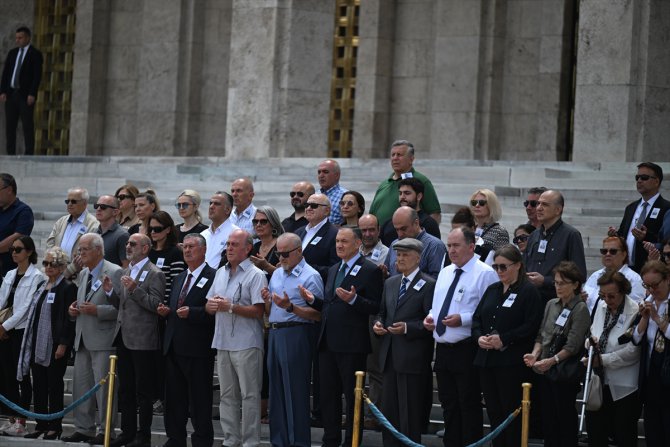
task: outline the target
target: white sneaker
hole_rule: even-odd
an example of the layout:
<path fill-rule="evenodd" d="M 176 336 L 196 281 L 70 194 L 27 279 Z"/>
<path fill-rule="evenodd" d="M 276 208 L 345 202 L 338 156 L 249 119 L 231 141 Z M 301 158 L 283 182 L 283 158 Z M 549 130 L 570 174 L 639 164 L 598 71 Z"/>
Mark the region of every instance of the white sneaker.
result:
<path fill-rule="evenodd" d="M 10 428 L 14 423 L 9 420 L 7 420 L 1 425 L 0 426 L 0 433 L 1 433 Z"/>
<path fill-rule="evenodd" d="M 17 420 L 13 425 L 4 431 L 5 435 L 10 436 L 19 437 L 23 437 L 26 433 L 26 426 Z"/>

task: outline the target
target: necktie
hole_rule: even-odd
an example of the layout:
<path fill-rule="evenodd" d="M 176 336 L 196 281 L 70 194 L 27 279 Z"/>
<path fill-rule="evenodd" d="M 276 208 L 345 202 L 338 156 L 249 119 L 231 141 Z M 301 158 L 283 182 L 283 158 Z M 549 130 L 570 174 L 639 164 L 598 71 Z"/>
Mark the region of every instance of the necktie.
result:
<path fill-rule="evenodd" d="M 408 283 L 409 283 L 409 279 L 407 277 L 403 277 L 399 291 L 398 300 L 399 301 L 402 299 L 405 294 L 407 290 L 406 288 Z"/>
<path fill-rule="evenodd" d="M 19 88 L 19 76 L 22 64 L 23 58 L 23 54 L 25 50 L 24 48 L 21 48 L 18 53 L 15 65 L 16 69 L 15 67 L 14 77 L 12 81 L 13 88 Z"/>
<path fill-rule="evenodd" d="M 180 293 L 177 304 L 177 309 L 178 309 L 183 306 L 186 297 L 188 293 L 191 281 L 193 277 L 193 276 L 190 272 L 187 277 L 187 279 Z"/>
<path fill-rule="evenodd" d="M 644 222 L 646 219 L 647 214 L 647 210 L 649 203 L 645 201 L 642 206 L 642 209 L 638 219 L 635 226 L 639 229 L 643 226 Z"/>
<path fill-rule="evenodd" d="M 86 291 L 87 296 L 90 292 L 92 288 L 92 279 L 93 277 L 91 273 L 90 272 L 87 279 L 86 290 Z"/>
<path fill-rule="evenodd" d="M 435 323 L 435 329 L 438 335 L 440 336 L 444 334 L 446 330 L 446 328 L 442 321 L 448 314 L 449 309 L 456 287 L 458 283 L 463 270 L 458 267 L 455 271 L 455 276 L 449 288 L 436 322 Z"/>
<path fill-rule="evenodd" d="M 340 287 L 341 284 L 346 275 L 347 264 L 346 263 L 342 263 L 341 267 L 338 271 L 335 279 L 333 291 L 333 294 L 336 288 Z"/>

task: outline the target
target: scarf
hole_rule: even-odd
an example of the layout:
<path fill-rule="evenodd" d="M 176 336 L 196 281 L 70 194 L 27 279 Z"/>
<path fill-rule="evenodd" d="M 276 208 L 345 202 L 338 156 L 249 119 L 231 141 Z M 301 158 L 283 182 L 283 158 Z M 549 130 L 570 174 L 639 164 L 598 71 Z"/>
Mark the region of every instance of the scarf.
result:
<path fill-rule="evenodd" d="M 603 331 L 599 339 L 598 344 L 598 351 L 600 354 L 605 353 L 607 346 L 610 332 L 616 324 L 620 316 L 623 312 L 625 303 L 625 298 L 617 309 L 616 313 L 613 316 L 610 311 L 606 309 L 606 314 L 604 322 L 604 326 Z"/>

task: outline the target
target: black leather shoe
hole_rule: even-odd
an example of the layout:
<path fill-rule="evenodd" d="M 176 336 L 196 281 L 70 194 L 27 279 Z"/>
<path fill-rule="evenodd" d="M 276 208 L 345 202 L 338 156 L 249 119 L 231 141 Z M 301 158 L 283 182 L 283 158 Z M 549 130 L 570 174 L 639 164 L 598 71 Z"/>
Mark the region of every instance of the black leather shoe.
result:
<path fill-rule="evenodd" d="M 72 435 L 63 437 L 61 439 L 62 441 L 67 442 L 77 443 L 82 442 L 89 442 L 89 441 L 94 438 L 91 437 L 78 432 L 74 432 Z"/>
<path fill-rule="evenodd" d="M 120 447 L 128 445 L 133 442 L 135 438 L 134 433 L 131 437 L 131 435 L 127 435 L 123 433 L 114 440 L 110 442 L 110 447 Z"/>
<path fill-rule="evenodd" d="M 98 433 L 96 436 L 89 441 L 89 444 L 94 445 L 104 445 L 104 433 Z M 114 442 L 115 439 L 110 439 L 110 443 Z"/>

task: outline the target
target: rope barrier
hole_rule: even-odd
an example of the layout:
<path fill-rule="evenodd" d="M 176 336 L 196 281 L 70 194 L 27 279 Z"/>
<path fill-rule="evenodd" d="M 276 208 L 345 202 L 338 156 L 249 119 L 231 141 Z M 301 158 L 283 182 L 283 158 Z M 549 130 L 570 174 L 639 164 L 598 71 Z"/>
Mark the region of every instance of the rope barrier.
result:
<path fill-rule="evenodd" d="M 0 394 L 0 402 L 1 402 L 14 411 L 26 417 L 41 420 L 46 420 L 48 421 L 63 418 L 66 414 L 70 412 L 87 400 L 96 393 L 107 380 L 110 374 L 108 374 L 82 396 L 64 409 L 56 413 L 48 414 L 42 414 L 34 413 L 24 409 L 7 399 L 4 395 Z"/>
<path fill-rule="evenodd" d="M 376 406 L 372 402 L 365 393 L 363 396 L 372 413 L 382 426 L 390 432 L 394 437 L 407 446 L 412 447 L 424 447 L 424 446 L 415 442 L 408 438 L 403 434 L 397 431 Z M 511 423 L 521 412 L 521 407 L 519 407 L 508 416 L 502 423 L 481 439 L 466 447 L 479 447 L 492 440 L 498 436 L 503 430 L 507 428 Z"/>

